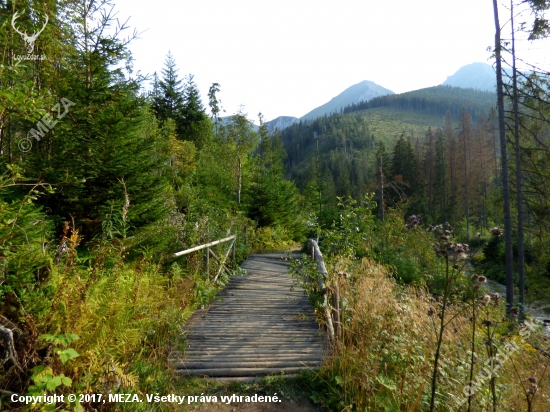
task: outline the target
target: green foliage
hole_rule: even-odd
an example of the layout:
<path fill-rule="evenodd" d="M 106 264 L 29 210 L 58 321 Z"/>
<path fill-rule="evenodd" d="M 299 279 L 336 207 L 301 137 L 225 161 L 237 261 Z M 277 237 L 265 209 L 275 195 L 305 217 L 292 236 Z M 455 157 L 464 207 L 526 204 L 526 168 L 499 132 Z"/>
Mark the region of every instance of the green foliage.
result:
<path fill-rule="evenodd" d="M 37 396 L 47 394 L 63 392 L 62 389 L 71 388 L 74 380 L 62 373 L 55 374 L 51 366 L 37 365 L 31 369 L 32 374 L 30 379 L 35 384 L 28 387 L 28 394 L 31 396 Z M 54 347 L 54 353 L 58 356 L 60 361 L 64 365 L 70 360 L 76 359 L 79 355 L 74 349 L 67 346 L 79 339 L 78 335 L 70 333 L 64 334 L 55 334 L 57 335 L 47 334 L 41 335 L 40 338 L 51 343 Z M 42 411 L 52 411 L 56 410 L 56 403 L 44 404 L 38 408 Z M 84 411 L 78 402 L 70 402 L 76 412 Z"/>
<path fill-rule="evenodd" d="M 50 257 L 44 253 L 43 247 L 51 234 L 51 224 L 42 211 L 35 203 L 44 193 L 52 193 L 50 185 L 36 185 L 24 183 L 23 177 L 19 168 L 15 166 L 8 166 L 8 171 L 0 176 L 0 251 L 1 267 L 0 284 L 0 313 L 18 311 L 21 306 L 34 309 L 39 313 L 45 310 L 46 302 L 51 296 L 51 290 L 47 288 L 36 288 L 35 284 L 41 282 L 50 265 Z"/>
<path fill-rule="evenodd" d="M 338 220 L 334 221 L 331 228 L 324 233 L 322 245 L 324 251 L 334 256 L 339 255 L 346 258 L 365 256 L 368 252 L 369 239 L 373 234 L 373 229 L 374 217 L 372 211 L 376 205 L 373 203 L 374 194 L 367 194 L 358 206 L 356 201 L 350 198 L 344 199 L 338 197 L 338 208 L 339 206 Z"/>

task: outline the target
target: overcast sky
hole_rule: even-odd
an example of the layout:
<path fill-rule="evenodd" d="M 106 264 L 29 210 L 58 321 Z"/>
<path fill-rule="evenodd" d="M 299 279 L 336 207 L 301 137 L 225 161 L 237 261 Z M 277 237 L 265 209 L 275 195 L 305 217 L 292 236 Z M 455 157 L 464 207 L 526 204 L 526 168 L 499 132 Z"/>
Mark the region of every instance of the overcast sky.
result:
<path fill-rule="evenodd" d="M 244 0 L 114 0 L 120 21 L 130 17 L 129 25 L 144 33 L 129 46 L 135 58 L 135 69 L 150 74 L 161 71 L 168 49 L 174 54 L 181 79 L 190 72 L 194 75 L 207 107 L 207 90 L 214 81 L 221 85 L 220 99 L 227 115 L 234 114 L 242 103 L 247 114 L 256 122 L 258 112 L 262 112 L 267 121 L 282 115 L 300 117 L 334 97 L 348 87 L 363 80 L 370 80 L 397 93 L 440 84 L 462 66 L 474 62 L 492 63 L 487 47 L 494 43 L 494 20 L 491 0 Z"/>

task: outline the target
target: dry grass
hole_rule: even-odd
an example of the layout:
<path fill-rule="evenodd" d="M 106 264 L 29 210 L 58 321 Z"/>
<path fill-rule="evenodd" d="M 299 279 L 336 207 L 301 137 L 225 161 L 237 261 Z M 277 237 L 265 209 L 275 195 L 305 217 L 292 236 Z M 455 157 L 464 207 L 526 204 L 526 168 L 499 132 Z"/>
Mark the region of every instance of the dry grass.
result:
<path fill-rule="evenodd" d="M 426 410 L 429 400 L 438 325 L 438 304 L 424 289 L 400 286 L 390 277 L 389 270 L 371 260 L 365 259 L 352 270 L 356 275 L 351 277 L 343 287 L 342 295 L 347 302 L 343 315 L 346 320 L 340 352 L 333 355 L 327 366 L 327 378 L 337 382 L 343 392 L 344 408 L 359 410 L 380 411 L 415 411 Z M 445 330 L 438 382 L 437 411 L 457 410 L 456 399 L 465 400 L 463 391 L 468 382 L 472 323 L 469 319 L 471 306 L 456 301 L 450 308 L 446 317 L 449 322 Z M 507 341 L 521 342 L 521 348 L 502 364 L 496 384 L 500 385 L 498 410 L 528 410 L 521 384 L 529 390 L 528 377 L 536 377 L 538 386 L 532 411 L 549 411 L 550 388 L 548 374 L 541 380 L 546 364 L 540 360 L 545 359 L 515 332 L 502 337 L 499 347 Z M 472 410 L 492 410 L 488 379 L 481 385 L 473 399 Z M 479 356 L 475 369 L 475 376 L 483 368 L 483 364 L 488 357 L 484 345 L 484 329 L 478 326 L 476 337 L 476 352 Z M 480 309 L 488 312 L 490 317 L 502 319 L 502 306 L 492 306 Z M 467 401 L 461 408 L 467 410 Z M 501 326 L 502 333 L 508 332 Z"/>

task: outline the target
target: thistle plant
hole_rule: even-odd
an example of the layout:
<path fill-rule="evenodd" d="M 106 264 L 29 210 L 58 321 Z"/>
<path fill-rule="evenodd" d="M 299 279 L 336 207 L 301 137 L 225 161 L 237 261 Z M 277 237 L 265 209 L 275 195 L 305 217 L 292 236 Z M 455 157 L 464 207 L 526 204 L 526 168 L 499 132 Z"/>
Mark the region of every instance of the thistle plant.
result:
<path fill-rule="evenodd" d="M 497 322 L 496 322 L 490 318 L 491 306 L 498 307 L 500 303 L 500 295 L 497 293 L 491 293 L 488 295 L 489 301 L 485 306 L 485 318 L 482 322 L 482 325 L 484 333 L 484 341 L 487 354 L 489 360 L 490 372 L 490 376 L 489 385 L 491 393 L 491 403 L 493 408 L 493 412 L 497 412 L 496 372 L 495 374 L 496 364 L 500 362 L 494 358 L 497 353 L 497 349 L 495 337 Z"/>
<path fill-rule="evenodd" d="M 444 284 L 443 295 L 440 299 L 440 309 L 437 315 L 439 319 L 439 324 L 436 330 L 437 337 L 431 384 L 430 412 L 435 410 L 435 402 L 437 387 L 437 379 L 439 371 L 439 364 L 445 327 L 449 324 L 450 320 L 446 322 L 446 313 L 450 300 L 452 288 L 464 265 L 460 266 L 459 262 L 467 258 L 468 245 L 463 243 L 456 243 L 451 241 L 453 230 L 452 226 L 447 222 L 446 223 L 434 226 L 430 226 L 427 231 L 433 234 L 434 240 L 432 244 L 436 257 L 444 260 Z M 418 224 L 412 216 L 407 223 L 407 227 Z"/>
<path fill-rule="evenodd" d="M 472 382 L 474 377 L 474 370 L 476 354 L 475 348 L 476 332 L 477 319 L 478 311 L 477 311 L 479 303 L 487 305 L 487 296 L 490 303 L 490 295 L 485 295 L 480 299 L 479 295 L 480 291 L 480 284 L 487 281 L 486 277 L 475 274 L 471 276 L 472 300 L 472 315 L 471 319 L 472 325 L 471 346 L 470 350 L 471 352 L 470 361 L 469 382 Z M 470 412 L 473 395 L 471 390 L 468 399 L 468 412 Z"/>

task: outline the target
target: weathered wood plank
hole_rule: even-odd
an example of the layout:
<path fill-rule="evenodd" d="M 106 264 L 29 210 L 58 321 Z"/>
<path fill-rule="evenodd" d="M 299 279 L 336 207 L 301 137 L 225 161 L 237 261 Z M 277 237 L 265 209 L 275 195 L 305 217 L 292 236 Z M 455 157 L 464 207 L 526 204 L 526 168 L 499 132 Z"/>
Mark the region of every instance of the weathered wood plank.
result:
<path fill-rule="evenodd" d="M 287 262 L 281 259 L 286 255 L 281 254 L 251 255 L 241 266 L 247 270 L 247 275 L 231 277 L 225 291 L 218 293 L 218 299 L 206 309 L 197 311 L 189 321 L 183 332 L 187 347 L 184 353 L 175 352 L 170 355 L 172 365 L 178 374 L 184 375 L 207 376 L 226 380 L 251 379 L 258 375 L 283 372 L 287 374 L 294 374 L 301 370 L 319 367 L 326 353 L 325 337 L 315 320 L 313 308 L 302 290 L 288 273 Z"/>
<path fill-rule="evenodd" d="M 299 367 L 284 367 L 262 368 L 239 368 L 217 369 L 177 369 L 174 373 L 181 375 L 205 376 L 212 377 L 212 376 L 219 377 L 245 377 L 261 375 L 276 374 L 283 372 L 286 373 L 296 373 L 306 369 L 311 369 L 314 367 L 306 367 L 303 366 Z"/>

